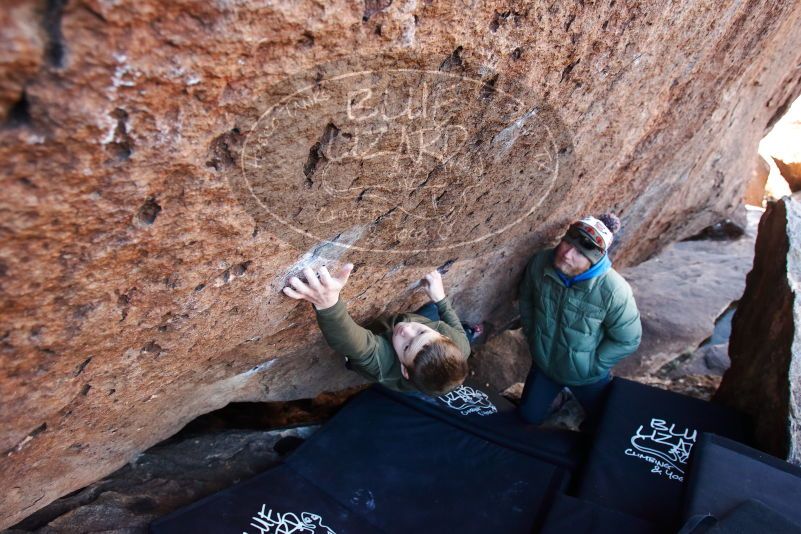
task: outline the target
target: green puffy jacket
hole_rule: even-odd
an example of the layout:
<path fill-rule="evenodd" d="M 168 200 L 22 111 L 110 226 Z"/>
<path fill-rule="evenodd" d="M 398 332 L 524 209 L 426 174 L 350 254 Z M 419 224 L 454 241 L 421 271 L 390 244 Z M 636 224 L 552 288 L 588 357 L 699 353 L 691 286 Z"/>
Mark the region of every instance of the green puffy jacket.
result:
<path fill-rule="evenodd" d="M 640 317 L 631 288 L 621 275 L 612 269 L 597 277 L 575 283 L 568 288 L 560 279 L 553 266 L 554 249 L 547 249 L 534 255 L 528 263 L 520 286 L 519 305 L 522 325 L 534 362 L 545 375 L 558 383 L 566 385 L 585 385 L 599 380 L 619 361 L 636 350 L 640 343 L 642 332 Z"/>

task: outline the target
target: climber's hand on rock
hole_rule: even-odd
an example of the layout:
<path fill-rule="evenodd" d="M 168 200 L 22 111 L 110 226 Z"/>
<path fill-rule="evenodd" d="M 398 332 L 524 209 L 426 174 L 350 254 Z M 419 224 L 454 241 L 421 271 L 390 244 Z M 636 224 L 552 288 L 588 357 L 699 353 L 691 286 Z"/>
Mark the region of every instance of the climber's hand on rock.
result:
<path fill-rule="evenodd" d="M 289 282 L 290 287 L 283 288 L 283 293 L 294 299 L 306 300 L 312 303 L 316 309 L 320 310 L 332 307 L 336 304 L 339 298 L 339 293 L 346 283 L 353 268 L 353 264 L 349 263 L 340 269 L 336 276 L 332 276 L 325 266 L 320 267 L 316 274 L 313 269 L 308 267 L 302 270 L 306 281 L 301 280 L 296 276 L 290 277 Z"/>
<path fill-rule="evenodd" d="M 445 293 L 441 275 L 438 270 L 435 270 L 425 275 L 422 281 L 422 285 L 432 302 L 437 302 L 445 298 Z"/>

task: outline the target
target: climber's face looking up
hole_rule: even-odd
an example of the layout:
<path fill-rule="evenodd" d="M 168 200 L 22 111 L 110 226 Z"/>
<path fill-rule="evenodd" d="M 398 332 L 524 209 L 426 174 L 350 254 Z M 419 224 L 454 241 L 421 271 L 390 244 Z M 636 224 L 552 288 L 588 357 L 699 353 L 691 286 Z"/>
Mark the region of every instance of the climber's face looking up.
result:
<path fill-rule="evenodd" d="M 399 322 L 394 326 L 392 336 L 392 343 L 396 353 L 402 365 L 402 372 L 404 377 L 408 379 L 408 369 L 413 368 L 415 358 L 422 348 L 444 337 L 433 329 L 423 324 L 415 322 Z"/>
<path fill-rule="evenodd" d="M 574 277 L 589 269 L 592 265 L 589 259 L 577 249 L 574 245 L 563 239 L 556 248 L 554 259 L 554 267 L 558 269 L 564 274 L 569 277 Z"/>

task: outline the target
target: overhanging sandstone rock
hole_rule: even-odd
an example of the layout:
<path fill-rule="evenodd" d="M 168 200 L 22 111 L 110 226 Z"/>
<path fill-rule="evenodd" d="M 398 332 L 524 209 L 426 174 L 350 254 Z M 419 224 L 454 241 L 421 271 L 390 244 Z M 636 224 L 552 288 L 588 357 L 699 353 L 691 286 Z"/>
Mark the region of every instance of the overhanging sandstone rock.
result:
<path fill-rule="evenodd" d="M 753 270 L 748 274 L 745 291 L 733 318 L 729 350 L 732 366 L 725 374 L 715 398 L 752 416 L 757 442 L 763 450 L 801 466 L 801 294 L 801 204 L 787 197 L 769 205 L 760 222 L 756 245 Z"/>
<path fill-rule="evenodd" d="M 801 90 L 794 66 L 801 56 L 801 6 L 796 3 L 687 1 L 680 5 L 498 4 L 470 2 L 265 3 L 149 2 L 132 3 L 72 2 L 14 2 L 15 24 L 3 25 L 3 74 L 11 73 L 0 97 L 2 184 L 0 429 L 1 528 L 60 496 L 104 476 L 197 415 L 234 401 L 291 399 L 344 388 L 356 381 L 323 345 L 309 306 L 289 301 L 278 293 L 286 277 L 301 266 L 338 259 L 358 265 L 344 294 L 357 321 L 421 304 L 415 283 L 426 270 L 453 260 L 445 282 L 465 320 L 505 323 L 513 313 L 512 295 L 526 258 L 556 239 L 570 219 L 583 212 L 618 211 L 624 224 L 614 252 L 618 267 L 637 263 L 673 239 L 686 237 L 727 216 L 740 201 L 754 153 L 765 128 Z M 357 91 L 387 81 L 393 89 L 440 87 L 449 117 L 467 133 L 457 157 L 388 169 L 365 159 L 363 175 L 352 158 L 338 167 L 339 158 L 361 133 L 396 128 L 392 142 L 418 149 L 432 140 L 400 135 L 408 120 L 365 116 L 376 110 L 357 98 L 332 109 L 312 95 L 348 96 L 349 90 L 326 81 L 343 73 L 408 69 L 438 80 L 360 77 L 349 89 Z M 310 86 L 308 98 L 291 100 L 272 145 L 266 113 L 281 99 Z M 438 239 L 439 228 L 462 240 L 460 248 L 422 255 L 408 244 Z M 277 222 L 276 215 L 306 222 L 315 231 L 305 235 Z M 327 203 L 322 186 L 349 194 Z M 365 242 L 386 252 L 379 255 L 349 247 Z M 550 181 L 543 174 L 555 160 L 561 164 Z M 450 77 L 464 82 L 452 89 L 441 81 Z M 329 222 L 343 211 L 357 218 Z M 242 179 L 256 167 L 256 182 Z M 487 237 L 473 247 L 468 236 Z"/>
<path fill-rule="evenodd" d="M 751 173 L 751 177 L 747 186 L 744 198 L 745 203 L 754 206 L 762 206 L 765 194 L 765 189 L 770 171 L 770 166 L 761 155 L 756 156 Z"/>

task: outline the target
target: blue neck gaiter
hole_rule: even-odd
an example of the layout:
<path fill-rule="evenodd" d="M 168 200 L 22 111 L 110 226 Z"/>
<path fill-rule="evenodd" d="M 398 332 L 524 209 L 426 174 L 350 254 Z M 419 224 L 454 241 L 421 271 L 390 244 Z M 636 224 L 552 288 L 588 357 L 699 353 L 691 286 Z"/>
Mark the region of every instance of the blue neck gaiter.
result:
<path fill-rule="evenodd" d="M 607 272 L 612 266 L 611 260 L 609 259 L 608 254 L 605 254 L 600 261 L 599 261 L 583 273 L 571 278 L 562 273 L 559 269 L 554 269 L 566 287 L 570 287 L 574 284 L 578 282 L 600 276 Z"/>

